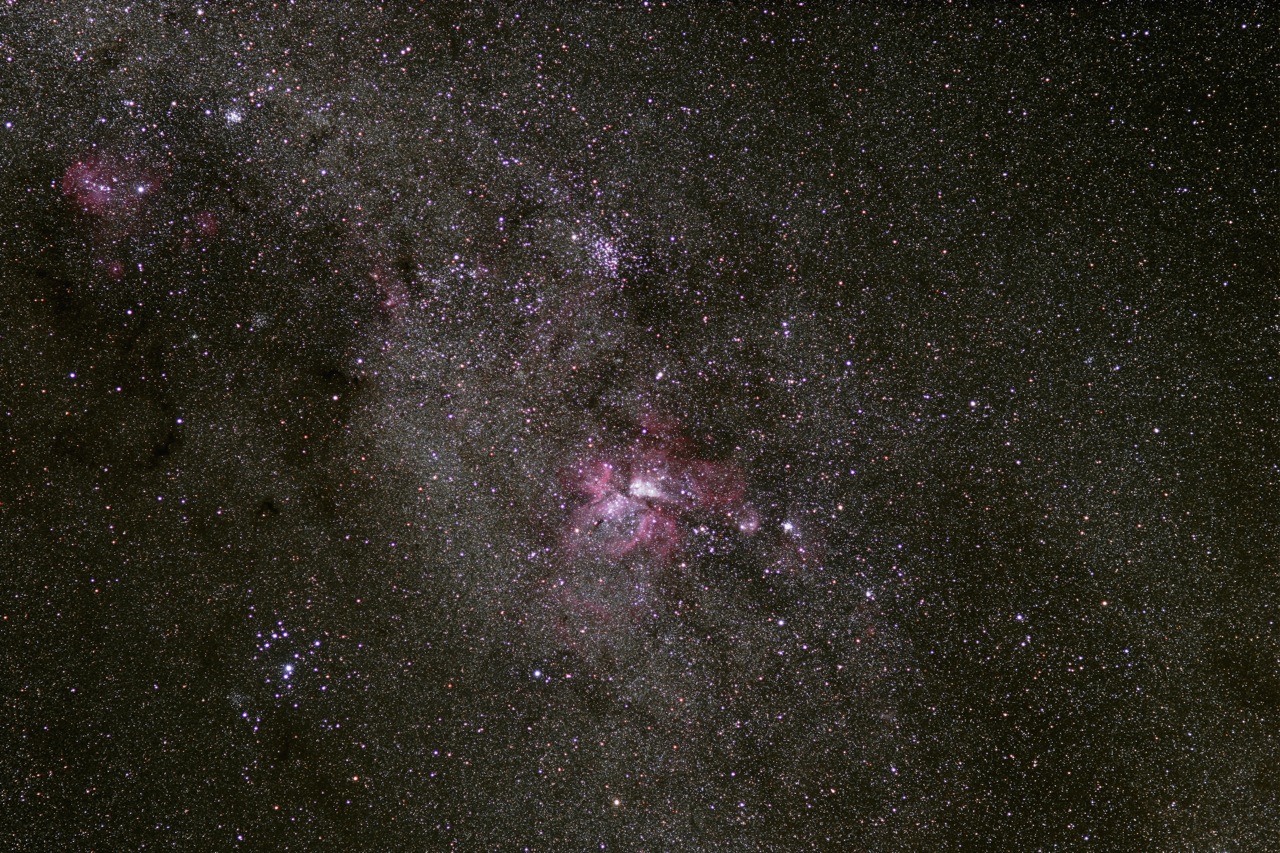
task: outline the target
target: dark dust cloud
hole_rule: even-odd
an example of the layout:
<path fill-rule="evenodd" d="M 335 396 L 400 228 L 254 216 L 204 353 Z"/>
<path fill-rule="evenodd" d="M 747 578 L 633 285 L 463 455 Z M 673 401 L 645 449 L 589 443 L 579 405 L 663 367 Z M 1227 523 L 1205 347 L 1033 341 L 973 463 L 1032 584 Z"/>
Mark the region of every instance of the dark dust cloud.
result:
<path fill-rule="evenodd" d="M 1276 14 L 1245 4 L 987 10 L 908 5 L 436 4 L 17 3 L 0 11 L 0 653 L 4 709 L 0 845 L 12 850 L 456 850 L 460 851 L 1271 850 L 1280 845 L 1277 364 Z"/>

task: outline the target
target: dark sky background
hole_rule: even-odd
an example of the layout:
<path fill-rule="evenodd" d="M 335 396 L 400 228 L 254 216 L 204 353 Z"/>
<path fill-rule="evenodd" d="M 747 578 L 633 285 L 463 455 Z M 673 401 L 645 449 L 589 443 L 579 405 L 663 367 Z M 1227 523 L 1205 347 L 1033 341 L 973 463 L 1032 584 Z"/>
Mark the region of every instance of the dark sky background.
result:
<path fill-rule="evenodd" d="M 180 4 L 12 3 L 0 13 L 0 732 L 0 846 L 20 850 L 456 850 L 460 851 L 1273 850 L 1280 847 L 1278 560 L 1277 13 L 1247 4 L 1068 7 L 587 4 Z"/>

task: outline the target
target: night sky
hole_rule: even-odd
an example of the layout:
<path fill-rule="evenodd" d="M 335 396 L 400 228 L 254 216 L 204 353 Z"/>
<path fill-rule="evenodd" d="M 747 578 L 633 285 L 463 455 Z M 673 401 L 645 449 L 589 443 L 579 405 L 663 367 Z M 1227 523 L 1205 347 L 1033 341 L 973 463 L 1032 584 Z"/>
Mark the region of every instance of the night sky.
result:
<path fill-rule="evenodd" d="M 18 850 L 723 851 L 1068 850 L 1280 850 L 1280 590 L 1278 13 L 1249 4 L 1052 7 L 908 5 L 418 4 L 19 2 L 0 13 L 0 847 Z"/>

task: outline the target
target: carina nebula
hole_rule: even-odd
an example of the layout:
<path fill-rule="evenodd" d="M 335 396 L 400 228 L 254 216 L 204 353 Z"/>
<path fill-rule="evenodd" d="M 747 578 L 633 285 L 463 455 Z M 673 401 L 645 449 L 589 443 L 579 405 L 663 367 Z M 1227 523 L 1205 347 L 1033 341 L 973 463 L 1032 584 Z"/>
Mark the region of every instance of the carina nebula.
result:
<path fill-rule="evenodd" d="M 743 536 L 751 536 L 759 529 L 759 515 L 747 497 L 747 487 L 743 472 L 735 462 L 703 457 L 671 420 L 646 414 L 638 425 L 638 436 L 628 444 L 607 450 L 592 449 L 581 454 L 563 475 L 565 490 L 578 502 L 569 515 L 564 535 L 564 547 L 571 556 L 592 553 L 614 560 L 634 555 L 667 564 L 684 548 L 691 528 L 720 532 L 733 529 Z"/>
<path fill-rule="evenodd" d="M 557 483 L 558 528 L 546 566 L 550 572 L 539 579 L 535 623 L 550 631 L 552 647 L 565 656 L 565 669 L 584 668 L 590 677 L 608 681 L 648 680 L 666 682 L 653 667 L 663 658 L 662 645 L 686 632 L 716 591 L 702 580 L 706 561 L 755 536 L 760 516 L 749 498 L 748 478 L 738 462 L 700 448 L 672 417 L 645 411 L 618 430 L 620 438 L 587 438 L 580 447 L 569 449 Z"/>
<path fill-rule="evenodd" d="M 619 427 L 582 441 L 582 446 L 569 450 L 558 479 L 558 528 L 530 600 L 529 623 L 551 658 L 558 658 L 565 672 L 577 671 L 596 683 L 609 682 L 620 699 L 630 705 L 653 689 L 663 707 L 670 707 L 670 693 L 689 689 L 687 682 L 715 683 L 720 678 L 710 664 L 742 652 L 730 650 L 757 608 L 752 602 L 762 577 L 818 571 L 816 541 L 780 517 L 735 455 L 690 437 L 677 418 L 646 408 Z"/>

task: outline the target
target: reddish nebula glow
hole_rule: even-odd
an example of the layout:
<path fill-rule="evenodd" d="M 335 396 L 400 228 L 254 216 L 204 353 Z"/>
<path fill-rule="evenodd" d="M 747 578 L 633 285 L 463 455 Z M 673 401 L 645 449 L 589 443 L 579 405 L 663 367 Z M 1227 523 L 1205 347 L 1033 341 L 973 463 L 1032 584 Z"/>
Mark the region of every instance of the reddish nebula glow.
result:
<path fill-rule="evenodd" d="M 593 450 L 580 456 L 563 474 L 563 486 L 573 502 L 563 535 L 566 549 L 573 555 L 596 555 L 614 559 L 643 555 L 665 564 L 683 549 L 688 529 L 697 523 L 730 526 L 748 537 L 759 528 L 758 514 L 746 499 L 746 481 L 737 463 L 700 457 L 686 437 L 668 423 L 642 422 L 639 437 L 628 445 L 608 451 Z"/>
<path fill-rule="evenodd" d="M 81 157 L 67 167 L 62 177 L 61 190 L 67 198 L 84 212 L 92 216 L 106 219 L 130 217 L 137 213 L 145 201 L 155 190 L 159 182 L 159 176 L 155 171 L 144 166 L 136 157 L 125 154 L 110 154 L 93 151 Z"/>

